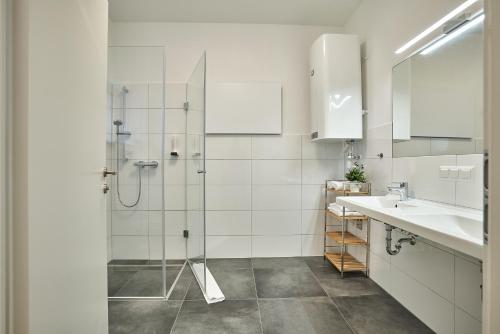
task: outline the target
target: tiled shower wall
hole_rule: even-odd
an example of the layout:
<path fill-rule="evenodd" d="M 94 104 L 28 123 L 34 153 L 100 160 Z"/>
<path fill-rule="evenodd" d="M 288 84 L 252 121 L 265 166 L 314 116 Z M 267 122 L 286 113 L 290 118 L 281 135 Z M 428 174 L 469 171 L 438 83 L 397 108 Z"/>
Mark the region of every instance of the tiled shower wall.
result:
<path fill-rule="evenodd" d="M 207 136 L 207 215 L 207 257 L 250 257 L 323 255 L 324 206 L 324 183 L 326 179 L 339 178 L 343 175 L 343 155 L 341 143 L 311 143 L 307 135 L 288 135 L 278 136 Z"/>
<path fill-rule="evenodd" d="M 165 211 L 162 210 L 162 186 L 161 169 L 142 168 L 142 194 L 138 205 L 133 208 L 126 208 L 118 202 L 116 190 L 116 177 L 112 178 L 111 206 L 108 231 L 111 259 L 160 259 L 162 252 L 162 215 L 165 215 L 165 242 L 167 259 L 184 259 L 186 250 L 182 232 L 185 227 L 186 214 L 185 207 L 185 161 L 184 147 L 186 123 L 186 115 L 182 105 L 186 99 L 186 85 L 182 83 L 166 83 L 165 136 L 165 153 L 164 158 L 165 182 Z M 153 160 L 162 161 L 161 142 L 162 138 L 163 84 L 159 83 L 114 83 L 112 89 L 112 112 L 109 116 L 109 125 L 113 120 L 124 119 L 120 91 L 124 84 L 129 90 L 126 107 L 127 130 L 132 132 L 132 136 L 123 138 L 125 145 L 125 156 L 129 159 L 125 164 L 119 164 L 121 194 L 126 203 L 134 202 L 138 189 L 138 169 L 132 163 L 142 160 Z M 115 130 L 110 126 L 108 136 L 112 145 L 108 145 L 108 166 L 116 167 L 116 136 L 110 132 Z M 177 158 L 169 156 L 175 139 L 180 156 Z M 120 159 L 123 152 L 120 144 Z"/>
<path fill-rule="evenodd" d="M 300 256 L 323 255 L 324 201 L 324 183 L 326 179 L 342 178 L 344 171 L 342 143 L 311 143 L 307 135 L 286 134 L 281 136 L 219 135 L 208 135 L 206 139 L 206 193 L 207 257 L 237 257 Z M 169 259 L 185 259 L 185 240 L 182 235 L 186 219 L 186 197 L 185 176 L 187 163 L 185 134 L 186 114 L 182 107 L 185 100 L 185 84 L 168 83 L 166 87 L 165 134 L 165 202 L 166 254 Z M 143 172 L 143 186 L 141 199 L 137 207 L 129 209 L 122 206 L 117 200 L 116 185 L 112 184 L 112 211 L 110 231 L 110 240 L 112 259 L 159 259 L 161 255 L 161 170 L 144 168 Z M 123 198 L 129 203 L 137 193 L 137 168 L 132 164 L 139 160 L 161 160 L 161 105 L 155 104 L 161 91 L 155 83 L 145 84 L 125 83 L 130 92 L 127 101 L 127 120 L 132 136 L 125 140 L 127 161 L 120 171 L 120 187 Z M 118 93 L 123 84 L 114 85 L 113 119 L 122 119 L 121 101 Z M 170 154 L 174 136 L 176 140 L 179 157 L 174 159 Z M 116 166 L 115 150 L 108 158 L 111 166 Z M 112 136 L 113 144 L 116 137 Z"/>

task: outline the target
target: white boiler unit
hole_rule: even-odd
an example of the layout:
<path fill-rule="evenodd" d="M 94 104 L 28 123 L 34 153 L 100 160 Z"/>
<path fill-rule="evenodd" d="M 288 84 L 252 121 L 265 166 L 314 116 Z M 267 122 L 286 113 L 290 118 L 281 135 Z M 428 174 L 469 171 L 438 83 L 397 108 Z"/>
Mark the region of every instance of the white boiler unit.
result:
<path fill-rule="evenodd" d="M 313 44 L 310 51 L 311 78 L 310 84 L 311 137 L 312 141 L 329 140 L 362 139 L 362 106 L 360 45 L 357 35 L 337 34 L 323 34 Z"/>

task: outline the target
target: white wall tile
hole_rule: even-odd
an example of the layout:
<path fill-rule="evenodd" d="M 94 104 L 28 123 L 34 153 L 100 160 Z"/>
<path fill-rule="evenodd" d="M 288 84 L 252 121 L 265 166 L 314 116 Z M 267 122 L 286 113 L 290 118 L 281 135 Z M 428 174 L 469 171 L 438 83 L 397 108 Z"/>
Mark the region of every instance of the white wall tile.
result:
<path fill-rule="evenodd" d="M 148 211 L 112 211 L 112 228 L 111 232 L 113 236 L 140 236 L 148 234 Z"/>
<path fill-rule="evenodd" d="M 458 180 L 456 184 L 456 205 L 468 207 L 481 210 L 483 209 L 483 154 L 473 154 L 469 155 L 457 155 L 457 166 L 473 166 L 472 175 L 471 180 Z"/>
<path fill-rule="evenodd" d="M 302 235 L 302 256 L 322 256 L 324 251 L 323 242 L 324 244 L 324 239 L 323 235 Z"/>
<path fill-rule="evenodd" d="M 113 109 L 113 120 L 120 120 L 124 123 L 120 128 L 121 131 L 130 131 L 133 135 L 139 133 L 148 133 L 148 109 L 137 109 Z M 113 133 L 116 133 L 116 128 L 117 127 L 113 126 Z"/>
<path fill-rule="evenodd" d="M 454 287 L 454 255 L 432 246 L 419 239 L 414 246 L 403 247 L 401 251 L 398 255 L 391 258 L 391 264 L 431 289 L 447 300 L 453 303 Z M 404 237 L 402 233 L 393 232 L 393 238 L 398 239 Z"/>
<path fill-rule="evenodd" d="M 478 265 L 463 259 L 459 257 L 455 257 L 455 304 L 479 321 L 482 319 L 482 310 L 481 291 L 480 287 L 482 283 L 482 278 L 481 267 Z"/>
<path fill-rule="evenodd" d="M 207 254 L 207 258 L 246 258 L 251 257 L 251 236 L 207 236 L 206 240 Z"/>
<path fill-rule="evenodd" d="M 301 221 L 300 210 L 293 211 L 252 211 L 252 235 L 295 235 L 300 234 L 300 227 Z"/>
<path fill-rule="evenodd" d="M 325 215 L 325 210 L 302 210 L 301 229 L 301 234 L 320 234 L 324 233 Z"/>
<path fill-rule="evenodd" d="M 184 230 L 186 226 L 186 211 L 149 211 L 149 235 L 162 235 L 162 213 L 165 217 L 165 235 L 182 235 Z"/>
<path fill-rule="evenodd" d="M 168 261 L 170 259 L 181 260 L 186 258 L 186 239 L 182 236 L 165 236 L 165 257 Z M 150 260 L 160 260 L 162 257 L 162 236 L 149 236 L 150 248 Z"/>
<path fill-rule="evenodd" d="M 252 159 L 301 159 L 301 135 L 283 135 L 281 136 L 252 136 Z"/>
<path fill-rule="evenodd" d="M 482 334 L 482 326 L 481 322 L 475 319 L 465 312 L 459 308 L 455 307 L 455 330 L 454 334 Z"/>
<path fill-rule="evenodd" d="M 252 160 L 252 184 L 257 185 L 299 185 L 301 182 L 301 160 Z"/>
<path fill-rule="evenodd" d="M 116 170 L 119 174 L 117 179 L 117 176 L 111 177 L 112 184 L 115 185 L 118 179 L 120 185 L 134 185 L 132 186 L 138 185 L 139 179 L 139 169 L 134 164 L 140 160 L 134 160 L 130 159 L 125 161 L 121 160 L 117 161 L 118 160 L 112 160 L 112 170 Z M 148 178 L 147 169 L 145 174 L 143 169 L 141 173 L 142 180 L 147 182 Z"/>
<path fill-rule="evenodd" d="M 251 159 L 251 136 L 214 136 L 210 135 L 206 137 L 206 159 Z"/>
<path fill-rule="evenodd" d="M 372 127 L 369 127 L 366 131 L 366 138 L 370 138 L 368 140 L 364 140 L 363 143 L 364 144 L 361 151 L 362 156 L 366 158 L 377 158 L 378 153 L 383 153 L 385 158 L 392 158 L 392 122 Z"/>
<path fill-rule="evenodd" d="M 206 223 L 207 235 L 251 235 L 252 231 L 251 211 L 206 211 Z"/>
<path fill-rule="evenodd" d="M 426 319 L 426 324 L 433 330 L 438 333 L 448 334 L 452 334 L 454 329 L 454 309 L 453 304 L 440 296 L 428 288 L 414 280 L 404 273 L 393 266 L 391 269 L 391 286 L 390 293 L 411 312 L 420 319 Z"/>
<path fill-rule="evenodd" d="M 186 111 L 182 109 L 165 109 L 165 133 L 182 133 L 186 132 Z"/>
<path fill-rule="evenodd" d="M 222 211 L 227 210 L 251 210 L 251 186 L 235 185 L 207 185 L 206 190 L 206 210 L 213 210 Z"/>
<path fill-rule="evenodd" d="M 365 168 L 365 172 L 368 180 L 371 184 L 372 190 L 372 195 L 383 195 L 387 194 L 387 187 L 392 181 L 392 159 L 388 158 L 379 159 L 378 157 L 373 159 L 364 159 L 363 164 Z"/>
<path fill-rule="evenodd" d="M 296 210 L 300 209 L 301 193 L 301 189 L 300 185 L 258 185 L 252 187 L 252 210 Z"/>
<path fill-rule="evenodd" d="M 176 159 L 164 160 L 165 174 L 164 172 L 165 181 L 164 181 L 166 185 L 182 185 L 186 184 L 186 160 Z M 150 169 L 150 181 L 151 179 L 151 173 L 155 173 L 154 176 L 159 176 L 157 179 L 161 185 L 161 169 L 160 171 L 158 167 L 157 169 L 153 170 Z"/>
<path fill-rule="evenodd" d="M 314 209 L 319 210 L 325 208 L 325 202 L 324 197 L 325 187 L 322 185 L 302 185 L 302 208 L 307 210 Z"/>
<path fill-rule="evenodd" d="M 301 238 L 300 234 L 295 236 L 252 236 L 252 257 L 286 257 L 301 256 Z"/>
<path fill-rule="evenodd" d="M 389 263 L 391 257 L 386 251 L 385 236 L 386 238 L 385 224 L 372 219 L 370 222 L 370 252 L 376 255 L 385 261 Z"/>
<path fill-rule="evenodd" d="M 302 136 L 302 159 L 343 159 L 343 142 L 312 142 L 307 134 Z"/>
<path fill-rule="evenodd" d="M 391 273 L 390 262 L 385 260 L 374 253 L 370 253 L 369 264 L 369 274 L 370 278 L 387 291 L 392 294 L 391 283 Z"/>
<path fill-rule="evenodd" d="M 130 136 L 120 136 L 118 158 L 123 160 L 124 156 L 123 154 L 125 151 L 125 157 L 129 159 L 144 160 L 148 158 L 148 134 L 134 134 Z M 115 159 L 117 155 L 116 152 L 117 147 L 116 142 L 113 146 L 113 159 Z"/>
<path fill-rule="evenodd" d="M 149 109 L 148 112 L 148 132 L 151 133 L 162 133 L 163 131 L 164 126 L 164 122 L 167 123 L 163 120 L 164 114 L 164 109 Z"/>
<path fill-rule="evenodd" d="M 125 103 L 126 108 L 148 108 L 148 83 L 124 83 L 115 83 L 113 86 L 113 108 L 123 108 L 123 100 L 122 87 L 126 86 L 129 92 L 124 96 L 126 96 Z"/>
<path fill-rule="evenodd" d="M 148 106 L 150 108 L 164 108 L 163 97 L 164 88 L 163 83 L 151 83 L 150 81 L 149 85 L 148 90 L 149 88 L 148 97 L 149 95 Z"/>
<path fill-rule="evenodd" d="M 186 210 L 186 185 L 165 185 L 165 210 Z"/>
<path fill-rule="evenodd" d="M 392 180 L 396 182 L 405 181 L 409 181 L 410 195 L 411 197 L 453 204 L 455 203 L 455 182 L 451 179 L 443 179 L 439 177 L 439 166 L 451 166 L 456 165 L 456 156 L 427 156 L 425 157 L 397 158 L 393 160 L 393 176 Z"/>
<path fill-rule="evenodd" d="M 112 249 L 113 259 L 148 259 L 149 257 L 148 236 L 112 236 Z"/>
<path fill-rule="evenodd" d="M 152 184 L 154 185 L 149 185 L 148 190 L 148 194 L 149 202 L 148 209 L 151 210 L 163 210 L 162 195 L 163 186 L 160 184 Z"/>
<path fill-rule="evenodd" d="M 165 86 L 166 88 L 166 108 L 183 108 L 183 105 L 186 100 L 186 84 L 184 83 L 167 82 Z"/>
<path fill-rule="evenodd" d="M 250 185 L 252 176 L 251 171 L 251 160 L 206 160 L 206 167 L 207 172 L 206 177 L 206 185 Z"/>
<path fill-rule="evenodd" d="M 343 160 L 302 160 L 302 184 L 325 184 L 325 180 L 339 179 L 343 179 Z"/>
<path fill-rule="evenodd" d="M 130 210 L 134 211 L 141 210 L 148 210 L 149 206 L 148 195 L 148 185 L 143 184 L 140 198 L 136 206 L 131 208 L 123 206 L 120 202 L 118 198 L 117 191 L 117 187 L 111 188 L 113 200 L 112 210 Z M 120 185 L 120 197 L 123 203 L 129 205 L 133 204 L 137 200 L 139 188 L 138 185 Z"/>

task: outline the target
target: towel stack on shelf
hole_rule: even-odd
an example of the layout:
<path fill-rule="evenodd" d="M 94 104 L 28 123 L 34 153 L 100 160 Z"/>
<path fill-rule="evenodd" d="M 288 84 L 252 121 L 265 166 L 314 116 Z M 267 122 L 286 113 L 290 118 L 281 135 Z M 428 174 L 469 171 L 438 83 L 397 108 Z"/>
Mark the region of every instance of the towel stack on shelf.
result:
<path fill-rule="evenodd" d="M 328 181 L 327 183 L 327 187 L 330 189 L 341 190 L 346 190 L 346 182 L 344 181 Z"/>
<path fill-rule="evenodd" d="M 328 207 L 328 210 L 335 214 L 339 216 L 343 216 L 343 207 L 339 205 L 336 203 L 330 203 Z M 361 214 L 346 207 L 345 210 L 345 215 L 348 216 L 361 216 Z"/>

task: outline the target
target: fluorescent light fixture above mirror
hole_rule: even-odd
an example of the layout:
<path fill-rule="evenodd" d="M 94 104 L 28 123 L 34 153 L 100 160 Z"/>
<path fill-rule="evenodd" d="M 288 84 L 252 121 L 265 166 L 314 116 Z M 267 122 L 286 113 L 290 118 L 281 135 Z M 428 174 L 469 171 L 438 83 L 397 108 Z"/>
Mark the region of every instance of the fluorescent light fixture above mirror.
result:
<path fill-rule="evenodd" d="M 449 33 L 444 37 L 438 40 L 434 43 L 424 49 L 420 54 L 426 55 L 434 51 L 465 32 L 476 26 L 484 21 L 485 15 L 481 13 L 480 15 L 465 23 L 456 29 Z"/>
<path fill-rule="evenodd" d="M 405 44 L 394 52 L 398 55 L 407 50 L 421 40 L 440 27 L 445 23 L 456 16 L 469 7 L 480 0 L 468 0 L 459 6 L 450 12 L 442 18 Z"/>

